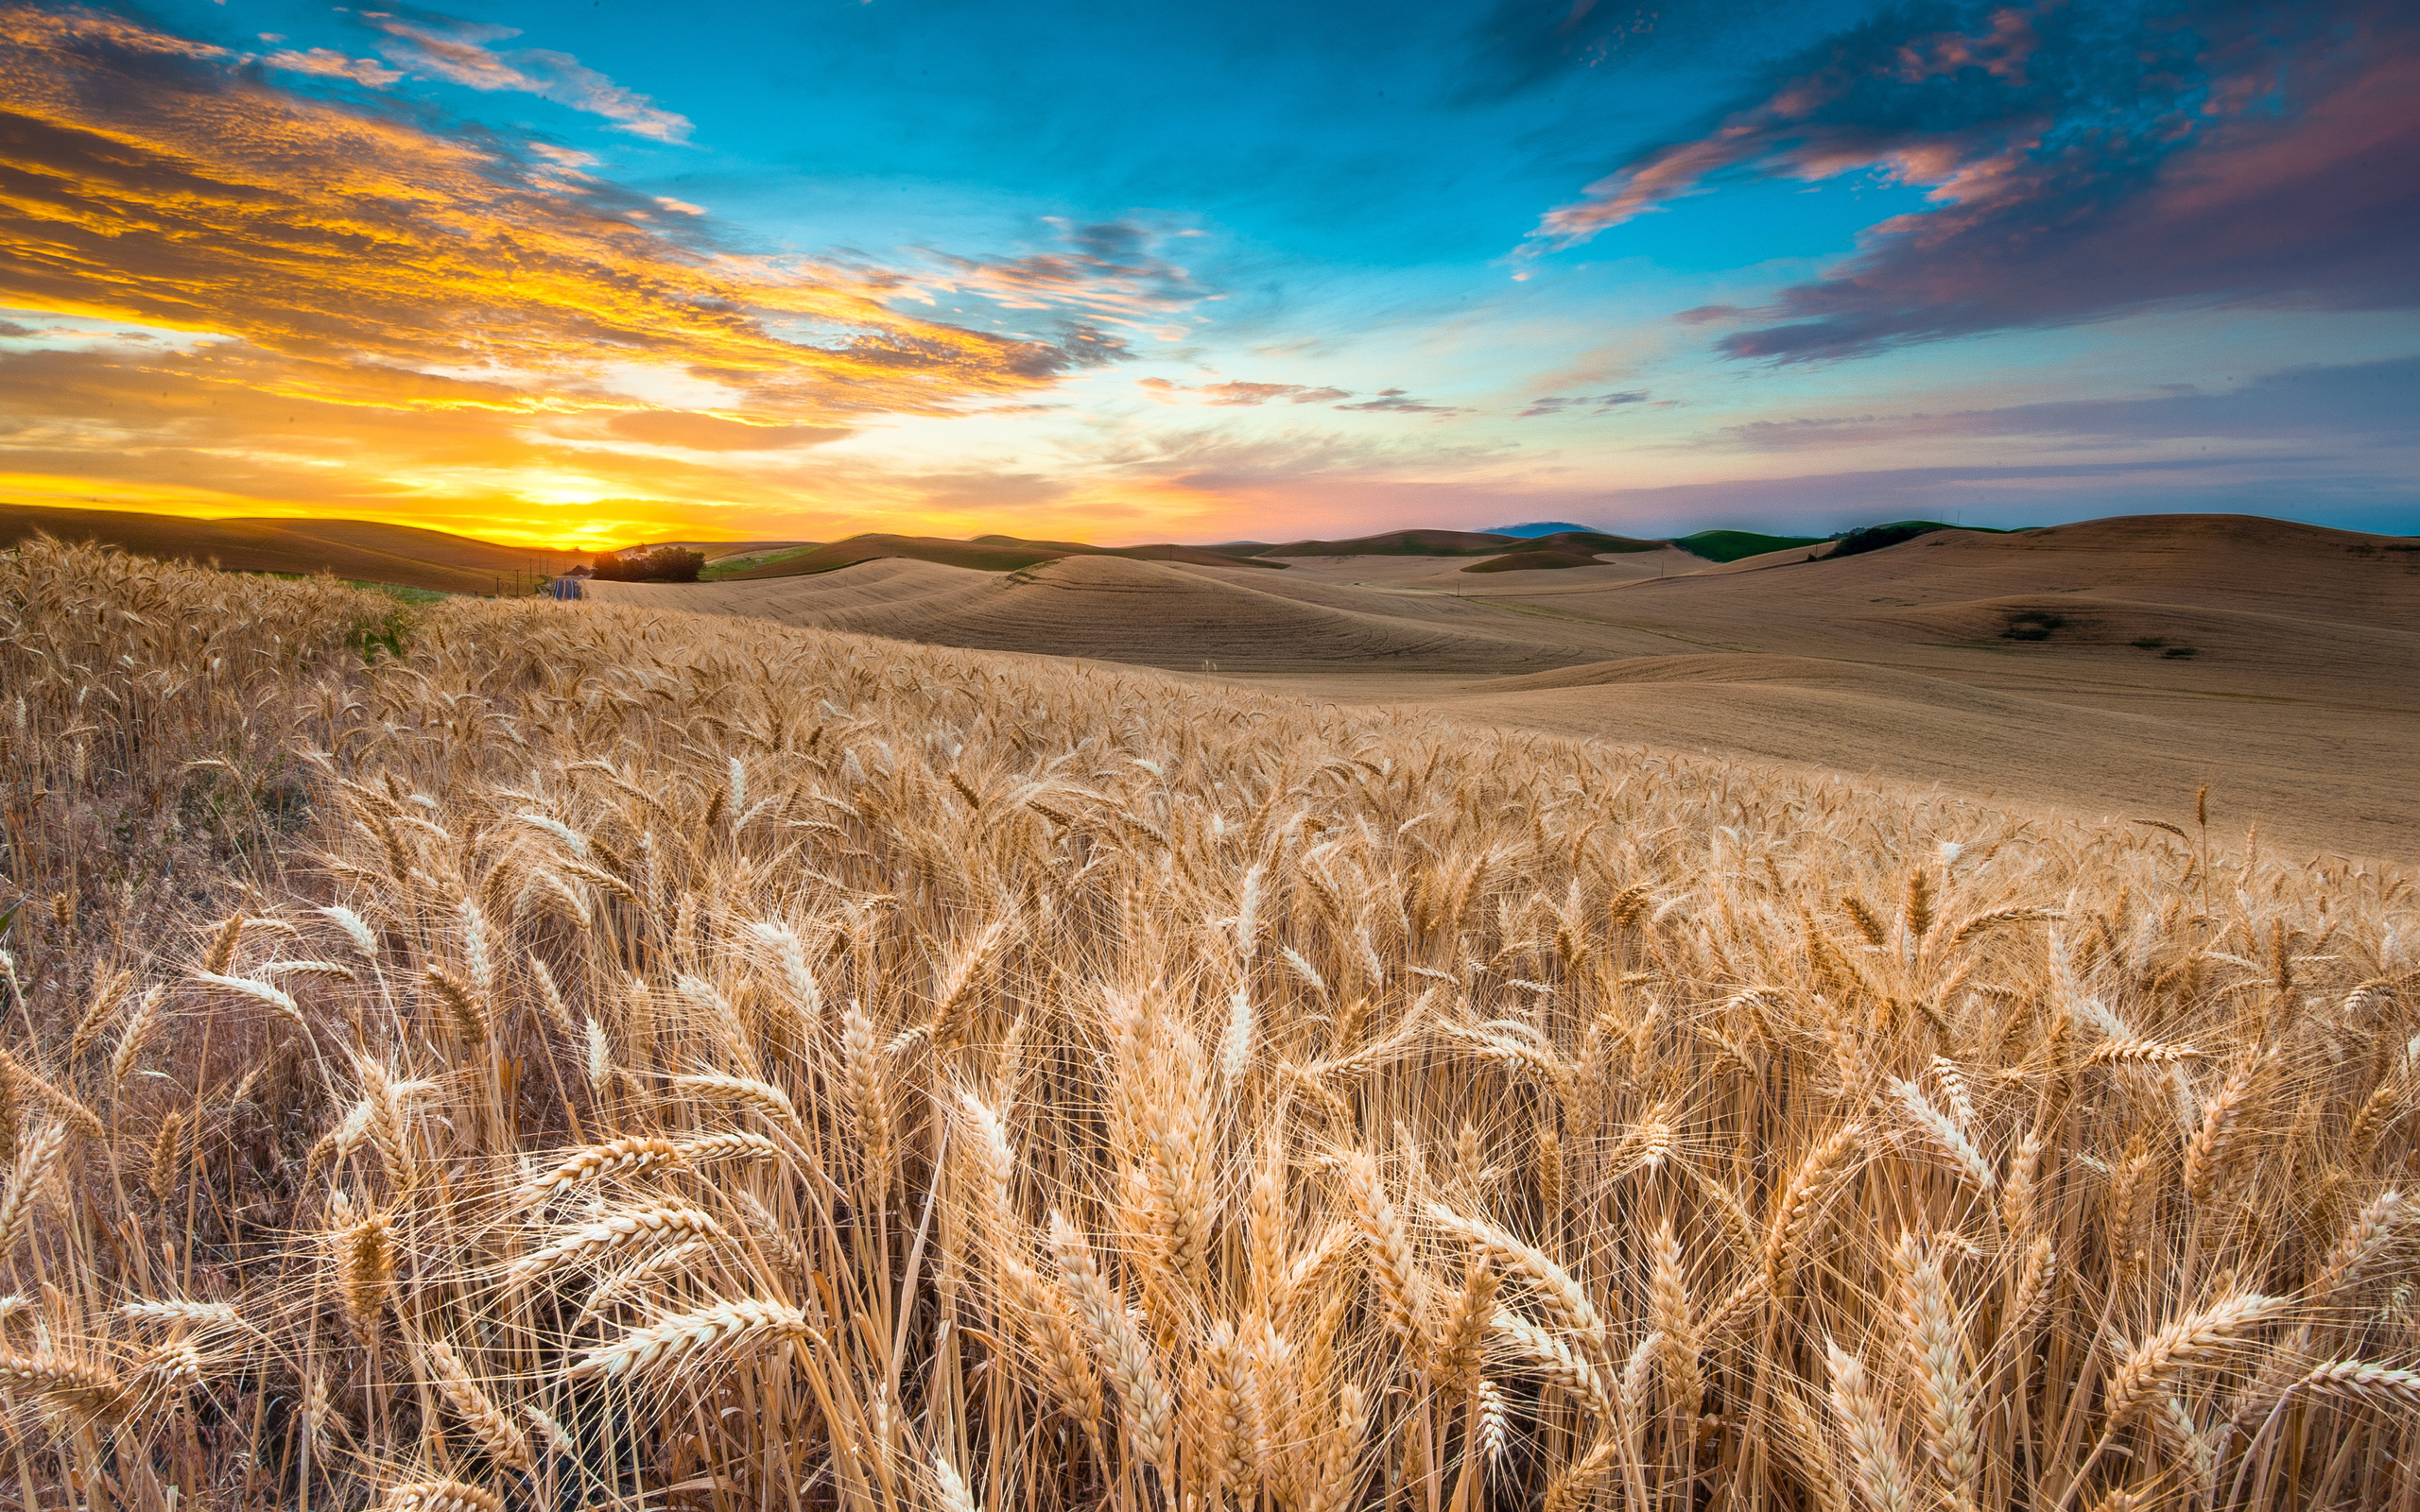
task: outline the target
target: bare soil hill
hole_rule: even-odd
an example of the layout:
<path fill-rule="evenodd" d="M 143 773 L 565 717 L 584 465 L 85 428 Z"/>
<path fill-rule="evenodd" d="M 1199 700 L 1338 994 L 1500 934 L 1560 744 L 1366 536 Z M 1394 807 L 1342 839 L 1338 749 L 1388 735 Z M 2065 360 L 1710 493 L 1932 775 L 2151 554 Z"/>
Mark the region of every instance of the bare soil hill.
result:
<path fill-rule="evenodd" d="M 1510 572 L 1562 570 L 1595 566 L 1599 558 L 1593 553 L 1576 550 L 1538 549 L 1521 551 L 1485 559 L 1461 568 L 1461 572 L 1468 574 L 1493 574 Z"/>
<path fill-rule="evenodd" d="M 1526 573 L 1516 570 L 1484 575 L 1486 580 L 1463 575 L 1472 562 L 1469 558 L 1407 555 L 1305 557 L 1288 558 L 1293 578 L 1351 586 L 1500 598 L 1526 584 L 1568 589 L 1578 586 L 1613 587 L 1649 578 L 1720 570 L 1678 547 L 1665 546 L 1648 552 L 1598 556 L 1587 565 Z"/>
<path fill-rule="evenodd" d="M 515 573 L 560 572 L 589 558 L 581 554 L 513 547 L 432 530 L 368 521 L 282 519 L 192 519 L 135 512 L 0 504 L 0 547 L 11 546 L 40 532 L 68 542 L 91 541 L 158 558 L 216 565 L 230 570 L 307 574 L 328 572 L 339 577 L 466 593 L 490 593 Z"/>
<path fill-rule="evenodd" d="M 2048 692 L 2018 693 L 1872 664 L 1773 654 L 1699 654 L 1629 660 L 1426 691 L 1410 701 L 1474 721 L 1937 784 L 1976 797 L 2125 820 L 2137 816 L 2187 823 L 2196 786 L 2213 782 L 2232 837 L 2253 820 L 2287 843 L 2407 861 L 2420 856 L 2420 816 L 2404 772 L 2420 720 L 2408 711 L 2383 717 L 2341 712 L 2333 717 L 2205 722 L 2153 704 L 2088 707 Z"/>
<path fill-rule="evenodd" d="M 1458 715 L 1736 755 L 1780 759 L 2088 808 L 2173 813 L 2203 781 L 2218 784 L 2237 823 L 2258 816 L 2273 834 L 2358 854 L 2420 858 L 2420 794 L 2404 753 L 2420 746 L 2420 542 L 2241 517 L 2168 516 L 2092 522 L 2015 536 L 1942 531 L 1857 557 L 1809 562 L 1799 548 L 1653 581 L 1603 582 L 1599 569 L 1495 576 L 1478 603 L 1552 624 L 1561 639 L 1610 632 L 1662 655 L 1656 662 L 1564 669 L 1516 685 L 1402 687 L 1404 700 L 1456 709 Z M 1354 696 L 1379 700 L 1388 690 L 1363 684 Z"/>
<path fill-rule="evenodd" d="M 1602 635 L 1542 636 L 1517 617 L 1425 597 L 1408 600 L 1395 614 L 1393 600 L 1333 589 L 1307 596 L 1262 590 L 1259 574 L 1244 568 L 1194 569 L 1105 556 L 1075 556 L 1002 576 L 917 563 L 913 575 L 875 561 L 826 575 L 833 595 L 779 592 L 771 582 L 733 581 L 709 585 L 594 584 L 588 591 L 599 600 L 759 617 L 946 645 L 1080 657 L 1193 669 L 1208 662 L 1225 670 L 1271 672 L 1322 669 L 1501 672 L 1565 664 L 1604 655 Z M 851 583 L 854 574 L 885 573 Z"/>
<path fill-rule="evenodd" d="M 906 559 L 994 573 L 1019 571 L 1063 558 L 1082 556 L 1122 557 L 1130 559 L 1256 568 L 1263 571 L 1284 568 L 1283 563 L 1262 561 L 1201 548 L 1168 543 L 1108 549 L 1077 542 L 1032 541 L 993 534 L 969 541 L 869 533 L 809 550 L 779 552 L 759 564 L 718 575 L 722 580 L 754 580 L 824 574 L 871 560 Z"/>
<path fill-rule="evenodd" d="M 1670 543 L 1660 541 L 1627 538 L 1582 528 L 1534 536 L 1514 536 L 1497 533 L 1434 530 L 1406 530 L 1339 541 L 1307 540 L 1260 548 L 1254 555 L 1263 558 L 1405 556 L 1490 556 L 1510 551 L 1550 551 L 1614 554 L 1654 551 Z"/>

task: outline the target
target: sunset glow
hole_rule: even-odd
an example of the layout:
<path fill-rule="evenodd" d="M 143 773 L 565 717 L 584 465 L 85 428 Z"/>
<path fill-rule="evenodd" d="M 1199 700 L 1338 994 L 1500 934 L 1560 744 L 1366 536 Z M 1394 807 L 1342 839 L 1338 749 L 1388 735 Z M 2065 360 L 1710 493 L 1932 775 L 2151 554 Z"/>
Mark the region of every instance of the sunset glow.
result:
<path fill-rule="evenodd" d="M 2151 508 L 2238 509 L 2385 529 L 2414 527 L 2420 129 L 2420 25 L 2399 5 L 1830 6 L 1793 10 L 1488 5 L 1417 14 L 1221 9 L 1219 16 L 819 6 L 672 26 L 644 9 L 490 3 L 462 17 L 237 0 L 149 9 L 0 6 L 0 99 L 12 129 L 0 198 L 0 497 L 207 516 L 324 514 L 427 525 L 523 544 L 836 536 L 882 529 L 1121 541 L 1259 539 L 1550 518 L 1657 534 L 1719 524 L 1811 529 L 1915 514 L 2010 524 Z"/>

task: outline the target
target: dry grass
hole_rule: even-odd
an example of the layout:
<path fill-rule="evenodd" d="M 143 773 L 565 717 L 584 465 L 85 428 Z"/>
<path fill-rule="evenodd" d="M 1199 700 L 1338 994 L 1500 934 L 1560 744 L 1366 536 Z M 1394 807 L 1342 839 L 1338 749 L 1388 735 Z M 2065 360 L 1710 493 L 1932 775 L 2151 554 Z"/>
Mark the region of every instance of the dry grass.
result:
<path fill-rule="evenodd" d="M 367 665 L 346 645 L 353 596 L 33 545 L 0 562 L 9 774 L 6 872 L 31 902 L 9 936 L 0 1378 L 12 1429 L 0 1461 L 23 1505 L 1125 1507 L 2412 1507 L 2418 1492 L 2411 1219 L 2416 919 L 2408 881 L 2168 834 L 2018 824 L 1940 795 L 1876 796 L 1728 766 L 1196 690 L 1161 678 L 591 606 L 455 604 L 424 619 L 402 662 Z M 206 776 L 216 827 L 162 833 Z"/>

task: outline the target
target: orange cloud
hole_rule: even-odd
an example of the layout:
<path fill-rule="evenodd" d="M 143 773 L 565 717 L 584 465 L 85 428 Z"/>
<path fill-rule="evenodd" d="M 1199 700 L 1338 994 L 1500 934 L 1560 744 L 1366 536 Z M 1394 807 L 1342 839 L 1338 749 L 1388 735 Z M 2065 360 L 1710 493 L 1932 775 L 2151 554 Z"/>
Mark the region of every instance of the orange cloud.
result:
<path fill-rule="evenodd" d="M 560 376 L 631 361 L 672 366 L 786 406 L 832 416 L 872 410 L 945 411 L 959 399 L 1038 387 L 1079 360 L 1060 348 L 901 316 L 882 303 L 895 279 L 725 253 L 633 217 L 662 208 L 535 154 L 525 160 L 488 139 L 446 135 L 403 116 L 297 95 L 235 67 L 222 51 L 95 12 L 0 7 L 0 103 L 17 119 L 8 163 L 0 171 L 0 304 L 228 335 L 285 354 Z"/>
<path fill-rule="evenodd" d="M 0 105 L 12 135 L 0 173 L 0 496 L 178 512 L 371 515 L 516 541 L 603 542 L 913 510 L 919 486 L 819 452 L 884 414 L 944 418 L 1027 410 L 1063 376 L 1120 355 L 1116 340 L 1079 326 L 1057 342 L 991 334 L 890 308 L 921 293 L 917 273 L 732 254 L 698 205 L 627 192 L 590 174 L 595 160 L 572 149 L 440 128 L 380 100 L 327 100 L 283 86 L 280 73 L 384 87 L 393 70 L 325 50 L 252 58 L 99 12 L 0 4 Z M 1184 276 L 1098 227 L 1065 266 L 1004 268 L 1001 284 L 1077 307 L 1136 308 L 1180 293 Z M 497 68 L 579 94 L 579 107 L 645 126 L 648 106 L 555 54 L 490 52 L 494 34 L 453 35 L 396 24 L 389 60 L 406 67 Z"/>

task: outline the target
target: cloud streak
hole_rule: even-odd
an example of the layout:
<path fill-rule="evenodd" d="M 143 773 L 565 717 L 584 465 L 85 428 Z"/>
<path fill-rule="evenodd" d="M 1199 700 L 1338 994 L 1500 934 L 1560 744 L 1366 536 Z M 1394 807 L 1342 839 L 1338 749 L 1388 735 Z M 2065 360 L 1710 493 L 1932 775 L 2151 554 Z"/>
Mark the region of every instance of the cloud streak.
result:
<path fill-rule="evenodd" d="M 1581 242 L 1740 174 L 1815 180 L 1861 171 L 1928 188 L 1935 207 L 1872 227 L 1856 257 L 1761 306 L 1690 311 L 1694 321 L 1744 324 L 1717 342 L 1729 356 L 1791 362 L 1858 355 L 1914 341 L 2098 319 L 2169 302 L 2335 310 L 2420 307 L 2420 260 L 2408 255 L 2420 223 L 2420 93 L 2410 86 L 2420 59 L 2420 26 L 2408 7 L 2380 3 L 2304 7 L 2203 0 L 2164 7 L 1975 4 L 1920 0 L 1839 34 L 1782 68 L 1700 134 L 1642 155 L 1541 221 L 1531 250 Z"/>
<path fill-rule="evenodd" d="M 1334 387 L 1236 381 L 1188 387 L 1156 377 L 1138 380 L 1137 385 L 1164 403 L 1177 403 L 1182 397 L 1194 397 L 1213 407 L 1253 407 L 1280 400 L 1296 404 L 1317 404 L 1351 398 L 1350 392 Z"/>
<path fill-rule="evenodd" d="M 1331 407 L 1340 411 L 1445 415 L 1469 412 L 1459 406 L 1435 405 L 1413 398 L 1404 389 L 1392 387 L 1381 390 L 1374 398 L 1357 403 L 1335 404 Z"/>
<path fill-rule="evenodd" d="M 413 73 L 489 93 L 527 93 L 607 120 L 628 133 L 667 144 L 685 143 L 695 128 L 690 121 L 582 64 L 572 55 L 543 49 L 525 49 L 500 55 L 489 45 L 521 34 L 514 28 L 430 17 L 406 19 L 388 12 L 363 11 L 359 19 L 387 35 L 379 50 L 390 61 Z"/>
<path fill-rule="evenodd" d="M 1648 404 L 1651 398 L 1648 390 L 1634 389 L 1596 395 L 1541 397 L 1534 400 L 1518 413 L 1518 418 L 1537 418 L 1571 413 L 1603 414 L 1616 412 L 1626 406 Z"/>
<path fill-rule="evenodd" d="M 404 78 L 403 70 L 387 67 L 371 59 L 354 59 L 334 49 L 315 47 L 302 51 L 284 49 L 263 56 L 259 61 L 280 71 L 325 78 L 340 78 L 371 88 L 385 88 Z"/>
<path fill-rule="evenodd" d="M 1169 326 L 1170 318 L 1219 292 L 1198 281 L 1187 268 L 1159 254 L 1156 230 L 1129 220 L 1079 224 L 1051 218 L 1063 245 L 1058 249 L 1013 258 L 979 259 L 935 251 L 928 253 L 943 271 L 915 279 L 917 288 L 927 293 L 973 293 L 1011 310 L 1054 310 L 1077 312 L 1098 321 L 1147 330 L 1172 337 L 1184 333 Z"/>
<path fill-rule="evenodd" d="M 1720 443 L 1765 452 L 1813 450 L 1946 438 L 2030 437 L 2080 445 L 2216 438 L 2231 449 L 2284 438 L 2302 448 L 2325 438 L 2331 444 L 2412 445 L 2412 417 L 2420 414 L 2420 357 L 2328 366 L 2306 365 L 2265 373 L 2234 389 L 2207 393 L 2191 385 L 2153 396 L 2049 402 L 1967 411 L 1812 418 L 1754 421 L 1723 428 Z"/>

